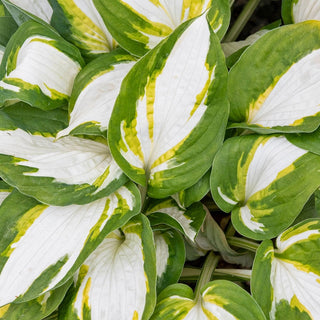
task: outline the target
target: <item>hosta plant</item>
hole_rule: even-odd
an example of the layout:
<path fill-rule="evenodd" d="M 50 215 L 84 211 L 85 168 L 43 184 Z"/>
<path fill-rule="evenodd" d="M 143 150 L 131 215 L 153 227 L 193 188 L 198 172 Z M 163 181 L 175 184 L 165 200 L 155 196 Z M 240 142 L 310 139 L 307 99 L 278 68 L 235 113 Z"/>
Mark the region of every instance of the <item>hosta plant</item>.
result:
<path fill-rule="evenodd" d="M 47 319 L 70 320 L 207 320 L 280 320 L 291 319 L 318 320 L 320 316 L 320 191 L 320 93 L 320 7 L 317 1 L 282 1 L 282 22 L 277 22 L 242 42 L 235 42 L 236 34 L 259 1 L 250 0 L 234 24 L 229 28 L 233 1 L 225 0 L 67 0 L 1 0 L 0 6 L 0 320 L 36 320 Z"/>

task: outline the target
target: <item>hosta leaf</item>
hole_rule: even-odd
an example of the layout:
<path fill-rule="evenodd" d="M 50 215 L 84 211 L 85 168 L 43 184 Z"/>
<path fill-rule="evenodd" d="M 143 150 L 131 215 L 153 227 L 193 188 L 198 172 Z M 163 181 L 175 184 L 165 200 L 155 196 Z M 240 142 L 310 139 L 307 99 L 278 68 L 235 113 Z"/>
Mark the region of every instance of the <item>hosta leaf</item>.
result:
<path fill-rule="evenodd" d="M 134 66 L 124 80 L 110 120 L 108 132 L 110 148 L 113 155 L 118 164 L 131 179 L 142 185 L 148 184 L 148 195 L 154 198 L 162 198 L 189 187 L 201 178 L 210 167 L 213 156 L 221 144 L 224 135 L 226 119 L 228 114 L 228 104 L 225 93 L 226 69 L 222 52 L 217 38 L 211 29 L 204 14 L 200 17 L 184 24 L 180 27 L 160 45 L 153 49 Z"/>
<path fill-rule="evenodd" d="M 142 56 L 150 49 L 154 47 L 163 39 L 169 35 L 181 24 L 188 19 L 196 17 L 200 15 L 209 8 L 209 18 L 212 29 L 216 31 L 220 38 L 222 38 L 229 24 L 230 16 L 230 10 L 228 1 L 224 0 L 193 0 L 189 1 L 181 0 L 173 0 L 169 1 L 159 0 L 141 0 L 137 1 L 133 0 L 93 0 L 102 16 L 106 25 L 113 36 L 119 43 L 124 48 L 135 55 Z"/>
<path fill-rule="evenodd" d="M 201 289 L 201 297 L 195 300 L 191 289 L 185 285 L 181 284 L 169 286 L 159 295 L 156 308 L 151 320 L 183 320 L 209 320 L 213 319 L 218 320 L 265 320 L 264 314 L 258 305 L 248 293 L 237 285 L 231 282 L 223 280 L 219 280 L 210 282 Z"/>
<path fill-rule="evenodd" d="M 68 43 L 56 33 L 50 29 L 33 21 L 28 21 L 19 28 L 9 41 L 4 55 L 0 70 L 0 105 L 9 100 L 20 100 L 30 104 L 41 109 L 47 110 L 59 107 L 67 104 L 72 88 L 75 76 L 77 75 L 83 65 L 83 61 L 77 48 Z"/>
<path fill-rule="evenodd" d="M 232 264 L 236 264 L 240 265 L 244 267 L 251 267 L 253 262 L 253 255 L 250 253 L 245 251 L 239 252 L 231 248 L 226 238 L 225 234 L 218 224 L 213 218 L 209 212 L 208 212 L 199 232 L 195 240 L 195 243 L 198 249 L 206 251 L 213 251 L 218 252 L 225 261 Z"/>
<path fill-rule="evenodd" d="M 154 237 L 156 252 L 156 259 L 157 281 L 157 292 L 159 293 L 169 285 L 176 283 L 179 279 L 184 266 L 185 258 L 185 249 L 184 242 L 181 235 L 176 230 L 166 228 L 162 230 L 154 231 Z"/>
<path fill-rule="evenodd" d="M 15 22 L 12 17 L 8 16 L 0 16 L 0 45 L 3 49 L 5 47 L 13 33 L 15 32 L 17 28 L 17 24 Z"/>
<path fill-rule="evenodd" d="M 318 0 L 282 0 L 282 16 L 283 20 L 286 24 L 302 22 L 308 20 L 320 20 L 320 4 Z"/>
<path fill-rule="evenodd" d="M 46 136 L 55 136 L 59 131 L 67 126 L 68 122 L 68 116 L 67 111 L 61 109 L 57 109 L 45 111 L 37 108 L 34 108 L 22 102 L 17 103 L 1 109 L 0 112 L 0 130 L 7 130 L 14 129 L 18 127 L 33 134 L 40 134 Z"/>
<path fill-rule="evenodd" d="M 106 54 L 96 59 L 85 67 L 78 75 L 75 80 L 73 91 L 71 95 L 69 106 L 69 111 L 70 117 L 69 126 L 64 130 L 59 133 L 59 137 L 70 134 L 74 135 L 79 134 L 88 134 L 100 135 L 106 131 L 108 126 L 112 110 L 120 89 L 121 83 L 123 79 L 134 64 L 134 58 L 123 51 L 117 51 L 113 53 Z"/>
<path fill-rule="evenodd" d="M 71 136 L 67 136 L 57 140 L 51 137 L 46 137 L 38 135 L 32 135 L 20 129 L 0 131 L 0 176 L 8 183 L 16 187 L 23 193 L 32 196 L 42 202 L 55 205 L 82 204 L 98 199 L 111 193 L 125 183 L 127 179 L 112 157 L 108 148 L 105 144 L 95 141 Z"/>
<path fill-rule="evenodd" d="M 229 90 L 231 127 L 249 128 L 260 133 L 281 132 L 312 132 L 319 126 L 320 122 L 320 92 L 317 88 L 320 82 L 320 74 L 318 70 L 320 66 L 320 22 L 314 21 L 310 21 L 299 24 L 286 26 L 270 31 L 248 48 L 231 70 L 228 84 Z"/>
<path fill-rule="evenodd" d="M 53 11 L 48 1 L 49 0 L 27 0 L 29 1 L 21 0 L 2 0 L 8 10 L 16 22 L 20 25 L 27 21 L 31 19 L 41 23 L 45 22 L 44 24 L 50 23 L 50 21 Z"/>
<path fill-rule="evenodd" d="M 60 34 L 69 41 L 77 46 L 85 56 L 95 56 L 98 54 L 109 52 L 114 48 L 116 44 L 106 27 L 93 1 L 94 0 L 49 0 L 54 9 L 51 23 Z"/>
<path fill-rule="evenodd" d="M 125 320 L 129 319 L 140 320 L 148 319 L 152 313 L 155 303 L 155 285 L 156 281 L 155 252 L 152 231 L 147 220 L 142 214 L 131 219 L 126 225 L 121 228 L 121 233 L 117 231 L 110 234 L 89 257 L 81 267 L 73 287 L 60 310 L 61 320 Z"/>
<path fill-rule="evenodd" d="M 145 208 L 145 212 L 148 217 L 150 221 L 152 226 L 160 225 L 164 224 L 172 227 L 176 229 L 182 233 L 193 242 L 205 218 L 206 213 L 201 203 L 195 203 L 187 209 L 183 209 L 176 203 L 174 199 L 170 198 L 164 200 L 160 200 L 150 199 Z"/>
<path fill-rule="evenodd" d="M 4 200 L 9 196 L 13 189 L 12 187 L 7 184 L 3 181 L 0 181 L 0 206 Z"/>
<path fill-rule="evenodd" d="M 277 235 L 290 225 L 298 215 L 309 198 L 320 184 L 320 160 L 319 156 L 297 147 L 289 142 L 285 137 L 277 136 L 263 136 L 252 135 L 238 137 L 227 140 L 222 148 L 215 158 L 211 178 L 211 188 L 213 197 L 220 208 L 226 212 L 232 211 L 232 222 L 238 232 L 248 237 L 256 239 L 264 239 L 271 238 Z M 225 170 L 220 170 L 227 167 Z"/>
<path fill-rule="evenodd" d="M 257 252 L 253 268 L 252 279 L 251 285 L 253 294 L 268 318 L 272 320 L 294 319 L 309 320 L 316 320 L 320 318 L 320 310 L 319 306 L 320 292 L 320 263 L 318 258 L 320 250 L 320 219 L 308 219 L 290 228 L 277 237 L 275 249 L 271 240 L 266 240 L 262 243 Z"/>
<path fill-rule="evenodd" d="M 44 205 L 15 191 L 3 202 L 0 208 L 0 233 L 2 237 L 0 241 L 0 307 L 14 301 L 18 302 L 30 300 L 64 283 L 74 273 L 93 250 L 97 247 L 107 234 L 125 224 L 130 218 L 138 213 L 140 209 L 140 203 L 139 192 L 133 183 L 129 183 L 106 198 L 100 199 L 85 205 L 75 205 L 60 207 Z"/>
<path fill-rule="evenodd" d="M 210 188 L 210 177 L 211 171 L 209 170 L 198 182 L 189 188 L 182 191 L 181 191 L 173 196 L 174 199 L 178 202 L 180 206 L 186 208 L 193 204 L 194 203 L 199 201 L 209 192 Z"/>
<path fill-rule="evenodd" d="M 7 320 L 41 320 L 45 317 L 49 315 L 55 310 L 56 310 L 62 301 L 67 291 L 71 284 L 71 281 L 68 281 L 67 283 L 54 290 L 49 291 L 35 299 L 26 302 L 20 303 L 13 303 L 0 307 L 0 319 Z"/>

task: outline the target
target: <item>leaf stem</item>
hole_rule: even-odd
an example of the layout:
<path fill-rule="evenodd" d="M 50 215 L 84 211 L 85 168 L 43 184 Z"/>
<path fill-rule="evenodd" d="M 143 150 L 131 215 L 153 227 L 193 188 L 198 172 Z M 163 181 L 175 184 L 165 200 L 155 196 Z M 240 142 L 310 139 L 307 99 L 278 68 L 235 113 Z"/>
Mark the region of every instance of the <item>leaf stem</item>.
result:
<path fill-rule="evenodd" d="M 249 0 L 245 6 L 235 22 L 232 27 L 228 32 L 223 40 L 223 42 L 228 42 L 235 41 L 239 35 L 250 18 L 257 7 L 260 1 L 261 0 Z"/>
<path fill-rule="evenodd" d="M 196 285 L 195 292 L 194 294 L 195 300 L 198 300 L 201 296 L 200 292 L 203 286 L 208 283 L 211 279 L 212 274 L 216 267 L 218 263 L 220 257 L 215 255 L 212 250 L 208 255 L 202 268 L 201 274 L 199 279 Z"/>
<path fill-rule="evenodd" d="M 228 244 L 239 248 L 240 248 L 248 250 L 254 252 L 257 250 L 260 244 L 256 242 L 247 239 L 236 237 L 231 236 L 227 237 Z"/>

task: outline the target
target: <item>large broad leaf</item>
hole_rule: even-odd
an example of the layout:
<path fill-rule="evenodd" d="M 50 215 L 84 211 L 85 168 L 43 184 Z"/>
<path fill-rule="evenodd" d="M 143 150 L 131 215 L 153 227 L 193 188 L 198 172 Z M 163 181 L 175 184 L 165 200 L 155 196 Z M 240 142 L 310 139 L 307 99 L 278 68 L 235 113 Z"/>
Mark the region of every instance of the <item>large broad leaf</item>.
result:
<path fill-rule="evenodd" d="M 68 114 L 66 110 L 60 108 L 52 110 L 45 111 L 37 108 L 34 108 L 22 102 L 19 102 L 3 108 L 0 111 L 0 130 L 8 130 L 18 128 L 22 129 L 33 134 L 37 134 L 45 136 L 55 136 L 61 130 L 67 126 L 68 122 Z"/>
<path fill-rule="evenodd" d="M 67 283 L 54 290 L 49 291 L 35 299 L 26 302 L 20 303 L 13 303 L 0 307 L 0 319 L 5 320 L 41 320 L 52 313 L 53 311 L 57 309 L 60 304 L 65 296 L 70 285 L 72 280 L 70 279 Z"/>
<path fill-rule="evenodd" d="M 193 0 L 189 1 L 181 0 L 172 0 L 168 1 L 162 0 L 141 0 L 137 1 L 131 0 L 93 0 L 102 16 L 106 25 L 113 36 L 119 43 L 124 48 L 135 55 L 142 56 L 150 49 L 154 47 L 163 39 L 169 35 L 181 24 L 188 19 L 196 17 L 200 15 L 209 8 L 209 20 L 213 30 L 222 38 L 229 25 L 230 13 L 229 2 L 226 0 Z"/>
<path fill-rule="evenodd" d="M 116 44 L 106 27 L 93 1 L 94 0 L 49 0 L 53 8 L 53 13 L 51 23 L 60 34 L 69 41 L 77 46 L 86 57 L 93 57 L 99 54 L 109 52 L 114 48 Z"/>
<path fill-rule="evenodd" d="M 169 285 L 177 283 L 179 279 L 184 266 L 185 258 L 185 248 L 183 239 L 181 235 L 178 231 L 164 227 L 162 229 L 154 231 L 154 237 L 156 253 L 156 260 L 157 282 L 157 292 L 159 293 Z"/>
<path fill-rule="evenodd" d="M 286 26 L 270 31 L 248 48 L 231 70 L 229 78 L 230 119 L 232 123 L 231 127 L 249 128 L 260 133 L 281 132 L 312 132 L 320 125 L 320 107 L 319 103 L 320 95 L 318 88 L 320 84 L 320 22 L 310 21 L 299 24 Z"/>
<path fill-rule="evenodd" d="M 12 100 L 20 100 L 30 104 L 41 109 L 49 110 L 67 104 L 73 85 L 74 79 L 80 70 L 83 64 L 83 60 L 77 48 L 68 43 L 55 32 L 48 28 L 33 21 L 28 21 L 22 25 L 9 41 L 3 58 L 0 70 L 0 104 Z"/>
<path fill-rule="evenodd" d="M 185 285 L 181 284 L 169 286 L 159 295 L 156 308 L 151 320 L 208 320 L 265 320 L 265 316 L 258 305 L 248 293 L 237 285 L 231 282 L 223 280 L 219 280 L 210 282 L 201 289 L 201 294 L 199 298 L 195 299 L 191 288 Z"/>
<path fill-rule="evenodd" d="M 318 0 L 282 0 L 282 15 L 283 21 L 287 24 L 293 23 L 297 23 L 308 20 L 320 20 L 320 4 Z"/>
<path fill-rule="evenodd" d="M 208 23 L 205 14 L 201 17 L 185 23 L 163 42 L 140 60 L 131 70 L 124 80 L 109 123 L 109 142 L 111 151 L 118 164 L 131 179 L 144 186 L 148 185 L 148 194 L 155 198 L 162 198 L 189 187 L 202 177 L 210 167 L 214 154 L 220 146 L 224 135 L 226 121 L 228 114 L 228 103 L 226 99 L 226 69 L 223 56 L 219 42 Z"/>
<path fill-rule="evenodd" d="M 274 320 L 294 319 L 301 320 L 315 320 L 320 319 L 320 309 L 319 305 L 320 295 L 320 262 L 319 258 L 320 246 L 320 219 L 309 219 L 294 226 L 277 237 L 275 249 L 271 240 L 266 240 L 262 243 L 257 252 L 253 268 L 251 287 L 254 296 L 269 319 Z"/>
<path fill-rule="evenodd" d="M 10 195 L 13 189 L 12 187 L 7 184 L 4 181 L 0 181 L 0 206 L 4 200 Z"/>
<path fill-rule="evenodd" d="M 75 135 L 79 134 L 94 135 L 100 135 L 106 132 L 115 101 L 119 93 L 121 84 L 123 79 L 134 64 L 134 58 L 122 50 L 104 55 L 90 63 L 80 72 L 76 78 L 69 105 L 69 110 L 70 118 L 68 127 L 59 133 L 58 137 L 64 136 L 70 134 Z"/>
<path fill-rule="evenodd" d="M 155 250 L 152 232 L 147 220 L 142 214 L 131 219 L 126 225 L 121 228 L 121 232 L 117 231 L 110 234 L 89 257 L 80 268 L 79 272 L 75 279 L 74 285 L 68 296 L 60 309 L 60 320 L 126 320 L 130 319 L 137 320 L 148 320 L 152 312 L 155 304 L 156 296 L 155 291 L 156 277 Z"/>
<path fill-rule="evenodd" d="M 285 137 L 252 135 L 228 139 L 215 158 L 213 165 L 211 181 L 212 194 L 216 202 L 223 211 L 228 212 L 232 211 L 232 221 L 238 232 L 248 237 L 256 239 L 269 239 L 277 235 L 289 226 L 298 215 L 309 198 L 320 184 L 320 156 L 297 147 L 289 142 Z"/>
<path fill-rule="evenodd" d="M 44 24 L 50 23 L 51 17 L 53 12 L 52 8 L 47 0 L 27 0 L 29 1 L 21 0 L 2 0 L 8 10 L 17 23 L 20 25 L 27 21 L 31 19 L 41 23 L 44 22 Z"/>
<path fill-rule="evenodd" d="M 17 24 L 15 22 L 12 17 L 8 16 L 0 16 L 0 45 L 3 49 L 5 47 L 13 33 L 15 32 L 17 28 Z"/>
<path fill-rule="evenodd" d="M 55 205 L 83 204 L 108 195 L 126 182 L 127 178 L 112 158 L 107 145 L 96 141 L 71 136 L 67 136 L 57 140 L 49 136 L 33 135 L 20 129 L 0 131 L 0 176 L 8 183 L 16 187 L 23 193 L 32 196 L 44 203 Z"/>
<path fill-rule="evenodd" d="M 20 302 L 33 299 L 46 292 L 61 285 L 71 277 L 88 256 L 101 242 L 107 234 L 125 224 L 130 218 L 138 213 L 140 209 L 140 199 L 138 190 L 133 183 L 130 183 L 109 196 L 85 205 L 74 205 L 62 207 L 48 206 L 40 203 L 15 191 L 4 200 L 0 208 L 0 232 L 2 236 L 0 242 L 0 306 L 13 302 Z"/>
<path fill-rule="evenodd" d="M 169 199 L 161 200 L 149 199 L 145 206 L 145 213 L 148 217 L 150 221 L 152 226 L 162 225 L 162 224 L 170 226 L 181 232 L 183 234 L 193 242 L 196 236 L 199 231 L 204 220 L 206 215 L 206 213 L 201 203 L 195 203 L 187 209 L 183 209 L 176 203 L 174 199 L 168 198 Z"/>

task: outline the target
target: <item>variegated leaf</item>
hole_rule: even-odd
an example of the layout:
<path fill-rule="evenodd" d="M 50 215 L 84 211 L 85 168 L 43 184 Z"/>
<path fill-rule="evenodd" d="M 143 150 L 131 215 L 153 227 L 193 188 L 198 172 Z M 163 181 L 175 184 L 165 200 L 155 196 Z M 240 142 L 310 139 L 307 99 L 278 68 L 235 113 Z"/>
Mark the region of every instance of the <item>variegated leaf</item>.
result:
<path fill-rule="evenodd" d="M 198 298 L 194 296 L 191 288 L 183 284 L 173 285 L 166 288 L 159 296 L 156 308 L 151 320 L 209 320 L 213 319 L 218 320 L 265 320 L 266 318 L 258 305 L 250 295 L 243 289 L 237 285 L 231 282 L 223 280 L 219 280 L 210 282 L 201 289 L 201 296 Z"/>
<path fill-rule="evenodd" d="M 41 109 L 47 110 L 59 107 L 67 104 L 72 89 L 75 76 L 77 75 L 84 63 L 82 58 L 77 48 L 68 43 L 55 32 L 48 28 L 33 21 L 28 21 L 22 25 L 9 41 L 4 55 L 0 70 L 0 104 L 12 100 L 20 100 L 30 104 Z"/>
<path fill-rule="evenodd" d="M 133 67 L 124 80 L 110 120 L 108 132 L 110 149 L 115 159 L 119 165 L 130 178 L 143 186 L 148 185 L 148 195 L 155 198 L 162 198 L 189 187 L 201 178 L 211 165 L 214 154 L 220 146 L 224 135 L 228 111 L 228 104 L 225 93 L 226 69 L 223 56 L 219 42 L 206 20 L 207 16 L 203 15 L 199 18 L 189 21 L 180 27 L 162 43 L 146 55 Z"/>
<path fill-rule="evenodd" d="M 181 236 L 178 231 L 171 229 L 164 228 L 161 230 L 154 231 L 154 237 L 156 253 L 157 286 L 157 292 L 159 293 L 169 285 L 177 283 L 179 279 L 184 266 L 185 258 L 185 249 L 184 242 Z"/>
<path fill-rule="evenodd" d="M 0 232 L 2 236 L 0 242 L 0 306 L 13 302 L 21 302 L 31 300 L 48 291 L 61 285 L 70 278 L 92 251 L 97 247 L 107 234 L 123 225 L 140 210 L 140 199 L 138 190 L 132 182 L 122 187 L 108 197 L 100 199 L 85 205 L 74 205 L 59 207 L 42 204 L 15 191 L 4 201 L 0 208 Z"/>
<path fill-rule="evenodd" d="M 199 16 L 209 8 L 209 20 L 213 30 L 222 38 L 229 24 L 230 14 L 229 2 L 225 0 L 193 0 L 189 1 L 181 0 L 170 0 L 172 1 L 158 0 L 93 0 L 111 34 L 123 48 L 135 55 L 141 56 L 154 47 L 162 40 L 169 35 L 180 25 L 187 20 Z"/>
<path fill-rule="evenodd" d="M 3 181 L 0 181 L 0 206 L 6 198 L 10 195 L 13 190 L 14 189 Z"/>
<path fill-rule="evenodd" d="M 13 303 L 0 307 L 0 319 L 5 320 L 41 320 L 52 313 L 52 312 L 58 308 L 71 284 L 72 280 L 68 282 L 58 288 L 54 290 L 49 291 L 35 299 L 21 303 Z"/>
<path fill-rule="evenodd" d="M 320 95 L 318 88 L 320 81 L 320 62 L 320 21 L 309 21 L 299 24 L 286 26 L 270 31 L 248 48 L 230 71 L 229 82 L 230 115 L 231 127 L 249 128 L 259 133 L 282 132 L 312 132 L 320 125 L 320 107 L 319 103 Z"/>
<path fill-rule="evenodd" d="M 69 41 L 77 46 L 86 57 L 93 57 L 99 54 L 108 52 L 114 49 L 116 43 L 107 29 L 99 12 L 96 7 L 93 0 L 50 0 L 54 10 L 52 16 L 51 23 L 60 34 Z"/>
<path fill-rule="evenodd" d="M 282 15 L 283 21 L 287 24 L 293 23 L 297 23 L 309 20 L 320 20 L 320 4 L 318 0 L 282 0 Z"/>
<path fill-rule="evenodd" d="M 204 251 L 213 251 L 218 252 L 225 261 L 232 264 L 237 264 L 243 267 L 251 267 L 252 265 L 254 256 L 250 252 L 244 251 L 239 252 L 231 248 L 228 242 L 225 234 L 218 224 L 209 212 L 207 212 L 207 215 L 195 240 L 196 249 Z"/>
<path fill-rule="evenodd" d="M 47 111 L 32 107 L 27 104 L 22 102 L 19 102 L 3 108 L 0 111 L 0 130 L 4 131 L 7 130 L 14 130 L 17 128 L 23 129 L 25 131 L 35 134 L 42 135 L 48 137 L 50 136 L 55 137 L 58 132 L 67 126 L 68 122 L 68 114 L 66 110 L 60 108 L 52 110 Z"/>
<path fill-rule="evenodd" d="M 194 203 L 199 201 L 209 192 L 210 188 L 210 178 L 211 170 L 209 170 L 199 181 L 189 188 L 181 191 L 178 193 L 172 196 L 177 202 L 180 206 L 184 208 L 188 208 L 190 206 Z"/>
<path fill-rule="evenodd" d="M 82 265 L 76 279 L 74 286 L 60 309 L 61 320 L 68 320 L 72 319 L 77 320 L 129 320 L 127 319 L 142 320 L 149 319 L 154 307 L 156 298 L 155 290 L 156 278 L 156 259 L 152 231 L 147 220 L 142 214 L 132 219 L 118 231 L 111 233 L 107 237 Z"/>
<path fill-rule="evenodd" d="M 250 238 L 259 239 L 269 239 L 277 235 L 289 226 L 298 215 L 311 195 L 320 186 L 320 156 L 306 151 L 290 143 L 285 137 L 277 136 L 263 136 L 251 135 L 228 139 L 215 158 L 211 178 L 211 188 L 214 199 L 220 208 L 226 212 L 232 211 L 232 222 L 238 232 Z"/>
<path fill-rule="evenodd" d="M 51 6 L 48 0 L 2 0 L 6 7 L 9 11 L 17 23 L 20 25 L 27 21 L 31 19 L 35 20 L 39 22 L 43 21 L 46 23 L 50 23 L 53 11 Z"/>
<path fill-rule="evenodd" d="M 49 136 L 33 135 L 20 129 L 0 131 L 0 176 L 8 183 L 17 188 L 23 193 L 32 196 L 44 203 L 55 205 L 84 204 L 108 195 L 124 184 L 127 178 L 112 158 L 108 146 L 100 142 L 71 136 L 67 136 L 57 140 Z"/>
<path fill-rule="evenodd" d="M 120 87 L 123 79 L 134 64 L 134 58 L 122 50 L 104 55 L 90 63 L 80 72 L 76 78 L 73 91 L 71 95 L 69 106 L 69 113 L 70 115 L 69 126 L 58 134 L 58 138 L 69 134 L 75 135 L 79 134 L 94 135 L 100 135 L 106 132 L 113 107 L 116 99 L 119 93 Z"/>
<path fill-rule="evenodd" d="M 145 208 L 145 213 L 148 217 L 150 221 L 152 226 L 160 225 L 164 224 L 172 227 L 178 230 L 193 242 L 205 218 L 206 213 L 201 203 L 195 203 L 187 209 L 183 209 L 176 203 L 174 199 L 169 198 L 164 200 L 160 200 L 150 199 Z"/>
<path fill-rule="evenodd" d="M 308 219 L 290 228 L 277 237 L 275 248 L 271 240 L 265 240 L 258 249 L 253 268 L 252 279 L 251 285 L 253 294 L 267 316 L 271 320 L 297 319 L 310 320 L 316 320 L 320 318 L 320 308 L 319 304 L 320 296 L 320 264 L 318 259 L 320 248 L 320 219 Z"/>

